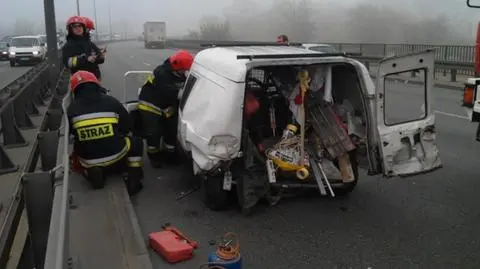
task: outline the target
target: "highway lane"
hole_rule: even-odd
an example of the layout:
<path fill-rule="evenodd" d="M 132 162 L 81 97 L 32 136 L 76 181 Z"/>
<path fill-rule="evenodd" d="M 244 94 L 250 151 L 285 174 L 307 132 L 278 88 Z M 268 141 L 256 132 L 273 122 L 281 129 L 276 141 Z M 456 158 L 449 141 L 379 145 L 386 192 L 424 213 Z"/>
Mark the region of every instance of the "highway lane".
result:
<path fill-rule="evenodd" d="M 153 170 L 146 161 L 145 191 L 133 200 L 145 237 L 149 232 L 158 231 L 163 223 L 169 222 L 177 226 L 202 244 L 193 261 L 170 266 L 152 253 L 156 268 L 197 268 L 199 264 L 205 262 L 211 249 L 207 242 L 230 230 L 240 235 L 245 268 L 259 269 L 264 268 L 286 269 L 297 268 L 393 268 L 479 268 L 480 232 L 477 228 L 480 218 L 478 207 L 479 173 L 476 168 L 480 159 L 480 145 L 474 141 L 475 126 L 461 118 L 464 114 L 461 108 L 457 108 L 461 93 L 449 90 L 435 89 L 433 108 L 443 113 L 437 114 L 438 143 L 441 151 L 444 168 L 433 173 L 404 179 L 388 179 L 363 176 L 356 190 L 350 197 L 343 199 L 299 198 L 284 201 L 272 208 L 262 208 L 253 216 L 245 217 L 235 210 L 216 213 L 205 208 L 201 201 L 201 193 L 197 192 L 182 200 L 176 201 L 177 193 L 190 189 L 190 178 L 187 168 Z M 106 64 L 102 67 L 104 84 L 120 99 L 123 95 L 123 73 L 130 70 L 151 70 L 174 50 L 145 50 L 140 42 L 110 44 Z M 406 105 L 415 103 L 402 95 L 401 102 Z M 453 116 L 444 113 L 453 113 L 461 117 Z"/>
<path fill-rule="evenodd" d="M 9 62 L 7 61 L 0 61 L 0 89 L 4 88 L 6 86 L 12 82 L 32 68 L 32 66 L 22 66 L 10 67 Z"/>

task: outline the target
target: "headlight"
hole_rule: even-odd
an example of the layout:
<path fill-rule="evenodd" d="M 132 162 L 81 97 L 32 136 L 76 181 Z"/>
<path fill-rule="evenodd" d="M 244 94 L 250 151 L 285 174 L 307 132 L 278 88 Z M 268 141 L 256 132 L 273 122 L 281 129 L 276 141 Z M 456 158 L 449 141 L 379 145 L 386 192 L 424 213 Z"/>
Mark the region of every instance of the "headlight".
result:
<path fill-rule="evenodd" d="M 213 136 L 210 140 L 208 144 L 210 148 L 211 154 L 213 156 L 223 159 L 228 159 L 239 150 L 240 146 L 240 141 L 235 137 L 231 135 L 216 135 L 218 136 Z"/>
<path fill-rule="evenodd" d="M 2 54 L 7 54 L 7 52 L 5 51 L 3 51 Z"/>
<path fill-rule="evenodd" d="M 33 55 L 38 55 L 40 53 L 37 51 L 33 51 Z"/>
<path fill-rule="evenodd" d="M 11 56 L 15 55 L 15 52 L 10 52 L 10 55 L 13 55 Z"/>

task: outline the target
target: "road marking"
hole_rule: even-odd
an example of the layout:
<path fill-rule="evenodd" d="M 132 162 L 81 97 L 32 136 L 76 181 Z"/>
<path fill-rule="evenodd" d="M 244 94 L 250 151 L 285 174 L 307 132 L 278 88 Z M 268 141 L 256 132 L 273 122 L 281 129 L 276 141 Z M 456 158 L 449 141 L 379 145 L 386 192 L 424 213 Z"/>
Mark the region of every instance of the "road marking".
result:
<path fill-rule="evenodd" d="M 467 116 L 464 116 L 456 114 L 450 113 L 440 111 L 436 111 L 435 109 L 434 113 L 447 116 L 453 117 L 461 119 L 470 120 Z"/>
<path fill-rule="evenodd" d="M 146 62 L 144 62 L 144 65 L 149 66 L 150 66 L 152 65 Z"/>

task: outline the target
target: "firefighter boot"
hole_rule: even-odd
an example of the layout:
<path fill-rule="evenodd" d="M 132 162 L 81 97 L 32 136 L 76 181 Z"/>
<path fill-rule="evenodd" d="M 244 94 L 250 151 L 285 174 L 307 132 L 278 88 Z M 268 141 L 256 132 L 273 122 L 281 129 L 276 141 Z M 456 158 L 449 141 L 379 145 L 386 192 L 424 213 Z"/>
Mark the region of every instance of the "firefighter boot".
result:
<path fill-rule="evenodd" d="M 143 173 L 143 169 L 141 168 L 136 167 L 134 168 L 129 168 L 127 174 L 126 181 L 125 181 L 128 194 L 131 196 L 135 196 L 137 194 L 143 189 L 143 185 L 141 181 Z"/>
<path fill-rule="evenodd" d="M 86 170 L 86 177 L 94 189 L 100 189 L 104 188 L 105 184 L 105 177 L 103 169 L 100 167 L 91 167 Z"/>
<path fill-rule="evenodd" d="M 158 152 L 154 153 L 147 153 L 148 158 L 153 168 L 161 168 L 162 166 L 162 159 L 161 152 Z"/>

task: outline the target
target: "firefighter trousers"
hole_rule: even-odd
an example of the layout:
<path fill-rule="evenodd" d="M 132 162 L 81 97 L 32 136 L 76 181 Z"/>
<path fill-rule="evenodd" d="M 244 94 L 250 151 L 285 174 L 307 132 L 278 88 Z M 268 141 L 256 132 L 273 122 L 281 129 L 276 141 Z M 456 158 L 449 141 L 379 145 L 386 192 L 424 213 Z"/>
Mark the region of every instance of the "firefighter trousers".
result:
<path fill-rule="evenodd" d="M 127 190 L 130 195 L 134 195 L 140 191 L 143 187 L 141 181 L 143 178 L 143 141 L 141 137 L 128 137 L 130 143 L 130 147 L 126 155 L 126 156 L 111 164 L 107 165 L 99 165 L 90 167 L 86 169 L 86 177 L 95 189 L 99 189 L 105 187 L 105 181 L 107 176 L 125 173 L 127 173 L 125 180 Z"/>
<path fill-rule="evenodd" d="M 175 162 L 176 150 L 177 128 L 178 117 L 177 113 L 167 117 L 164 115 L 159 115 L 146 111 L 140 111 L 143 128 L 143 133 L 147 146 L 147 155 L 153 167 L 160 167 L 163 162 Z M 162 145 L 162 137 L 163 139 L 163 148 Z"/>

